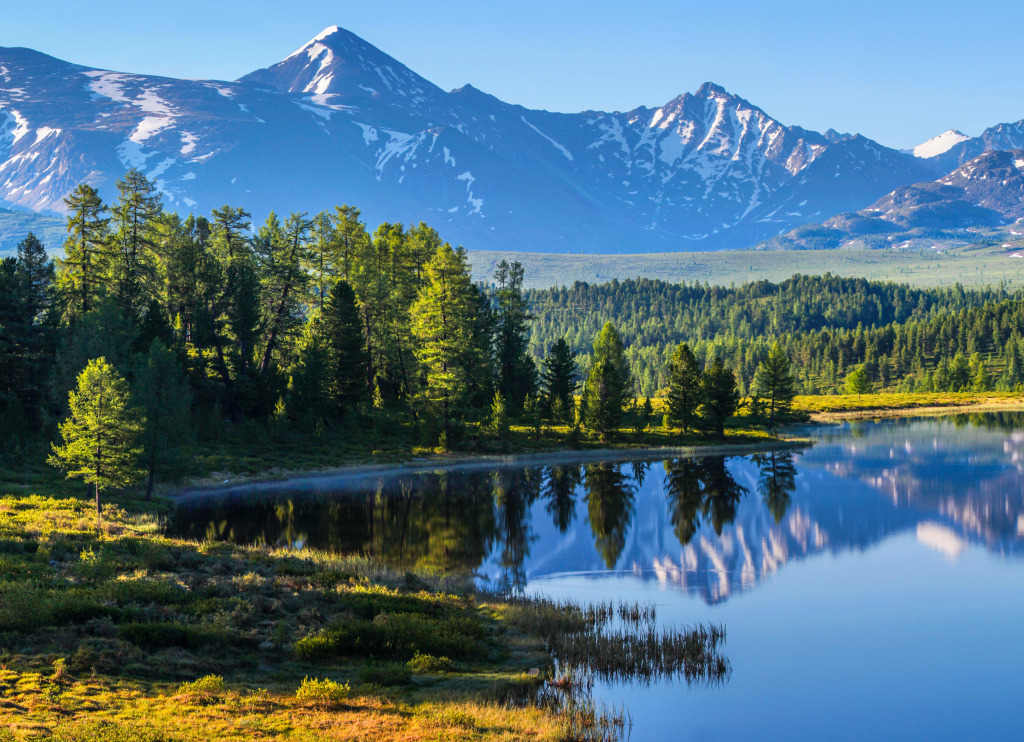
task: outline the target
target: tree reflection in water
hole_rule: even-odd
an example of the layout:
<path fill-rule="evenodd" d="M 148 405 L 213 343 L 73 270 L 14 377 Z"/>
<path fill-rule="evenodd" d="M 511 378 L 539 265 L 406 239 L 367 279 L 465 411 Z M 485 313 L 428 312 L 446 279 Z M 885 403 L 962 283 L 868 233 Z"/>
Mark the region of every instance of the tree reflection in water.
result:
<path fill-rule="evenodd" d="M 607 567 L 613 569 L 622 552 L 634 510 L 635 481 L 623 472 L 621 464 L 587 464 L 585 468 L 585 494 L 589 520 L 597 549 Z"/>
<path fill-rule="evenodd" d="M 791 452 L 770 452 L 763 454 L 756 454 L 751 457 L 752 461 L 757 464 L 759 471 L 758 491 L 766 507 L 773 517 L 776 524 L 780 523 L 787 512 L 795 486 L 796 469 Z"/>
<path fill-rule="evenodd" d="M 499 570 L 497 588 L 521 592 L 526 583 L 525 566 L 536 538 L 530 514 L 545 514 L 561 535 L 579 521 L 577 510 L 584 506 L 595 550 L 609 570 L 621 559 L 636 510 L 637 493 L 648 475 L 651 462 L 637 461 L 475 471 L 456 471 L 405 476 L 356 491 L 303 493 L 282 491 L 273 496 L 258 497 L 249 492 L 186 503 L 176 509 L 170 531 L 183 537 L 296 549 L 313 548 L 330 552 L 363 554 L 397 568 L 470 575 L 490 558 Z M 735 519 L 739 502 L 748 492 L 730 473 L 725 456 L 666 460 L 664 485 L 670 520 L 680 544 L 688 545 L 702 525 L 711 525 L 718 534 Z M 777 523 L 785 516 L 795 484 L 793 454 L 775 452 L 750 457 L 759 468 L 758 493 Z"/>

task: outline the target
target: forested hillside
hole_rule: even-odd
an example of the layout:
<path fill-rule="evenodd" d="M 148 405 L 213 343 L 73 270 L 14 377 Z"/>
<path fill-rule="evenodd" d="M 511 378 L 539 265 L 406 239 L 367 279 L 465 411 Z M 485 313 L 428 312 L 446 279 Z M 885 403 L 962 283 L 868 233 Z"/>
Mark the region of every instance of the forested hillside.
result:
<path fill-rule="evenodd" d="M 843 388 L 847 374 L 862 363 L 870 380 L 882 388 L 943 391 L 970 388 L 983 362 L 991 385 L 1012 389 L 1023 380 L 1021 360 L 1024 325 L 1024 295 L 1001 288 L 914 289 L 905 285 L 827 276 L 798 276 L 778 284 L 762 281 L 729 288 L 697 284 L 673 284 L 643 279 L 592 285 L 578 282 L 571 287 L 526 292 L 534 320 L 531 347 L 536 355 L 545 352 L 552 342 L 564 335 L 586 368 L 590 340 L 607 320 L 615 323 L 622 335 L 628 357 L 643 394 L 654 394 L 666 387 L 668 362 L 677 343 L 688 341 L 703 364 L 720 355 L 736 372 L 745 388 L 777 339 L 793 362 L 805 393 L 826 393 Z"/>

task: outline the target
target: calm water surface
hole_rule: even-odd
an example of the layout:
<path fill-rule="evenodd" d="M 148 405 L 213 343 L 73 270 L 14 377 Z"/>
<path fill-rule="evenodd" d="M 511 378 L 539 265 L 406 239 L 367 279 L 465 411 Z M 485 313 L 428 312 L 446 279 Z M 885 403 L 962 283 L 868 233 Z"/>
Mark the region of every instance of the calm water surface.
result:
<path fill-rule="evenodd" d="M 663 623 L 725 623 L 729 637 L 724 651 L 734 669 L 727 683 L 714 687 L 688 687 L 683 683 L 598 686 L 599 698 L 629 707 L 633 721 L 631 740 L 953 740 L 1024 739 L 1024 417 L 990 416 L 872 422 L 809 430 L 816 444 L 800 453 L 502 468 L 320 480 L 246 488 L 192 500 L 179 510 L 172 529 L 190 536 L 369 553 L 394 564 L 475 573 L 481 581 L 554 597 L 653 602 Z"/>

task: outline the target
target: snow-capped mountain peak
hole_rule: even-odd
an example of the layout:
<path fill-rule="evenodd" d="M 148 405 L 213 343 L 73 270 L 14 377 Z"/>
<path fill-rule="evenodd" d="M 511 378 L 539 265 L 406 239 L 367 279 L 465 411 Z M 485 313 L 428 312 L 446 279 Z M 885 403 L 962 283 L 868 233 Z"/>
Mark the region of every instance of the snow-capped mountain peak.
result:
<path fill-rule="evenodd" d="M 946 152 L 959 143 L 970 138 L 958 130 L 950 129 L 909 150 L 915 157 L 922 158 L 930 158 Z"/>
<path fill-rule="evenodd" d="M 446 97 L 443 91 L 393 58 L 354 34 L 337 26 L 330 26 L 279 63 L 244 76 L 239 82 L 262 84 L 283 92 L 320 97 L 318 102 L 340 103 L 346 98 L 371 98 L 383 102 L 421 109 L 435 107 Z M 339 96 L 334 100 L 323 96 Z"/>

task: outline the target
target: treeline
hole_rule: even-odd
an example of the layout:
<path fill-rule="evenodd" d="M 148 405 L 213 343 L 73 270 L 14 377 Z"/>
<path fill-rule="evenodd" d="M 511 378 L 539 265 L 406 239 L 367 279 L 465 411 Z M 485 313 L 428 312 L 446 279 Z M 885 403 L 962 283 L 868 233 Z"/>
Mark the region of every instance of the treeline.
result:
<path fill-rule="evenodd" d="M 345 206 L 313 216 L 294 212 L 283 220 L 273 213 L 254 229 L 247 211 L 229 206 L 185 219 L 163 210 L 154 183 L 134 169 L 118 182 L 117 202 L 105 205 L 93 188 L 82 184 L 66 199 L 68 235 L 63 258 L 50 262 L 40 241 L 30 234 L 0 266 L 0 414 L 6 423 L 0 435 L 9 447 L 33 439 L 56 439 L 58 421 L 65 446 L 55 449 L 55 463 L 76 472 L 68 435 L 81 437 L 84 417 L 102 412 L 104 390 L 124 396 L 123 429 L 140 431 L 131 441 L 148 473 L 168 467 L 193 436 L 233 422 L 274 422 L 312 431 L 354 424 L 361 415 L 373 415 L 392 428 L 412 424 L 428 445 L 454 445 L 471 421 L 490 421 L 497 406 L 505 420 L 514 420 L 539 406 L 539 374 L 527 350 L 530 321 L 522 291 L 523 271 L 517 263 L 499 265 L 490 290 L 472 283 L 464 249 L 449 246 L 428 225 L 381 224 L 371 235 L 355 208 Z"/>
<path fill-rule="evenodd" d="M 530 348 L 538 355 L 556 338 L 565 337 L 587 368 L 589 339 L 607 320 L 615 323 L 622 336 L 629 364 L 643 394 L 654 394 L 668 387 L 669 360 L 678 343 L 687 341 L 702 367 L 719 357 L 737 374 L 741 392 L 748 393 L 756 372 L 777 341 L 794 364 L 801 392 L 814 394 L 845 391 L 847 375 L 861 369 L 873 388 L 948 391 L 977 388 L 979 379 L 986 388 L 1014 389 L 1024 381 L 1022 294 L 1001 287 L 966 290 L 959 286 L 942 289 L 916 289 L 904 285 L 826 276 L 798 276 L 778 284 L 762 281 L 730 288 L 698 284 L 673 284 L 643 279 L 592 285 L 578 282 L 571 287 L 527 291 L 527 299 L 536 318 Z"/>

